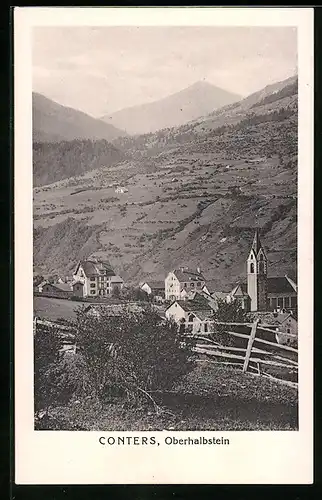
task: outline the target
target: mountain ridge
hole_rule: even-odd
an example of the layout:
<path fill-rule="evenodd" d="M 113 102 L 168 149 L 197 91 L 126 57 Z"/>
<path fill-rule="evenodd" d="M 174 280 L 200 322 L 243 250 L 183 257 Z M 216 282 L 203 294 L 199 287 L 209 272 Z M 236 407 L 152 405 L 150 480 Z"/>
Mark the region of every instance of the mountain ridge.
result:
<path fill-rule="evenodd" d="M 91 116 L 83 112 L 70 107 L 64 106 L 37 92 L 32 92 L 32 115 L 33 137 L 33 142 L 58 142 L 63 140 L 86 139 L 93 139 L 91 140 L 104 139 L 110 141 L 120 136 L 127 135 L 126 132 Z"/>
<path fill-rule="evenodd" d="M 228 91 L 204 81 L 199 81 L 179 91 L 154 101 L 124 108 L 114 113 L 104 115 L 100 118 L 107 123 L 112 124 L 125 130 L 131 135 L 136 135 L 151 132 L 173 126 L 178 126 L 208 113 L 213 110 L 233 102 L 240 100 L 241 96 Z"/>
<path fill-rule="evenodd" d="M 92 256 L 109 260 L 126 281 L 136 283 L 144 279 L 162 279 L 171 268 L 185 266 L 194 268 L 201 267 L 209 279 L 215 280 L 218 290 L 229 289 L 235 281 L 245 277 L 245 263 L 255 228 L 259 226 L 269 260 L 269 275 L 281 275 L 297 269 L 297 80 L 285 82 L 271 92 L 259 93 L 256 99 L 241 102 L 185 125 L 140 136 L 115 139 L 113 144 L 127 156 L 121 162 L 85 173 L 82 177 L 66 179 L 34 190 L 34 218 L 35 230 L 34 263 L 46 271 L 68 273 L 80 253 L 84 258 Z M 123 186 L 127 189 L 122 193 L 117 192 L 116 186 Z"/>

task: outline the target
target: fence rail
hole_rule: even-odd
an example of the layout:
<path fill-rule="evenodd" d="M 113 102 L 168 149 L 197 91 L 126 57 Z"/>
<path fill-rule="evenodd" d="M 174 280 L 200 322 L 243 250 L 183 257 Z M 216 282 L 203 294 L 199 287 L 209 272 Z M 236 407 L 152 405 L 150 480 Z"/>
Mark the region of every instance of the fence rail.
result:
<path fill-rule="evenodd" d="M 233 343 L 235 338 L 235 345 L 223 345 L 207 336 L 197 335 L 188 335 L 196 340 L 194 351 L 199 354 L 207 357 L 209 361 L 223 364 L 239 366 L 245 372 L 254 373 L 297 388 L 298 360 L 298 350 L 292 347 L 258 337 L 258 330 L 274 334 L 280 333 L 270 328 L 266 325 L 259 324 L 258 319 L 251 323 L 227 323 L 221 322 L 220 324 L 229 328 L 225 333 L 231 338 Z M 249 333 L 241 333 L 233 331 L 233 327 L 241 327 L 249 329 Z M 241 340 L 245 341 L 245 347 L 239 345 Z M 294 334 L 285 334 L 290 336 Z"/>

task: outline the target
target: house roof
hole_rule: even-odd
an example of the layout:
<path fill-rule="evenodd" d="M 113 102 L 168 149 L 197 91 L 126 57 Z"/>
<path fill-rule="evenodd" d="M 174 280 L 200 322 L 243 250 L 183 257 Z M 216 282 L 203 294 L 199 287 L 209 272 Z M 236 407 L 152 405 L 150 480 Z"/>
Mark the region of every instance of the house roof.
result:
<path fill-rule="evenodd" d="M 248 296 L 247 289 L 247 284 L 245 283 L 237 283 L 237 284 L 230 293 L 230 295 L 237 297 L 239 296 L 242 297 Z"/>
<path fill-rule="evenodd" d="M 106 275 L 111 276 L 115 276 L 115 272 L 113 271 L 109 262 L 100 261 L 92 260 L 84 260 L 79 262 L 77 266 L 76 273 L 80 265 L 81 265 L 83 269 L 86 276 L 88 277 L 101 275 L 103 273 Z"/>
<path fill-rule="evenodd" d="M 54 286 L 60 290 L 63 291 L 69 291 L 69 292 L 71 291 L 71 287 L 70 283 L 55 283 Z"/>
<path fill-rule="evenodd" d="M 123 279 L 119 276 L 112 276 L 110 280 L 113 283 L 123 283 Z"/>
<path fill-rule="evenodd" d="M 197 281 L 205 281 L 205 279 L 201 273 L 201 272 L 191 270 L 187 268 L 180 268 L 182 269 L 177 269 L 173 271 L 173 272 L 177 278 L 180 282 Z"/>
<path fill-rule="evenodd" d="M 163 281 L 149 281 L 151 282 L 147 282 L 151 289 L 160 290 L 164 290 L 165 286 L 165 282 Z"/>
<path fill-rule="evenodd" d="M 216 299 L 225 300 L 227 296 L 230 293 L 228 292 L 213 292 L 211 296 Z"/>
<path fill-rule="evenodd" d="M 261 320 L 261 323 L 265 324 L 276 325 L 280 325 L 286 321 L 290 316 L 292 318 L 296 321 L 292 314 L 290 313 L 285 313 L 263 312 L 255 312 L 250 314 L 251 319 L 253 320 L 257 318 Z"/>
<path fill-rule="evenodd" d="M 128 303 L 120 303 L 118 304 L 91 304 L 86 307 L 84 312 L 96 311 L 98 312 L 103 311 L 111 316 L 121 316 L 125 313 L 139 313 L 144 311 L 144 307 L 142 305 L 135 303 L 130 304 Z"/>
<path fill-rule="evenodd" d="M 208 311 L 208 315 L 212 310 L 212 309 L 207 300 L 201 296 L 197 298 L 195 295 L 194 299 L 190 300 L 176 300 L 166 309 L 168 309 L 175 303 L 179 304 L 185 312 L 194 312 L 196 313 L 202 311 Z"/>

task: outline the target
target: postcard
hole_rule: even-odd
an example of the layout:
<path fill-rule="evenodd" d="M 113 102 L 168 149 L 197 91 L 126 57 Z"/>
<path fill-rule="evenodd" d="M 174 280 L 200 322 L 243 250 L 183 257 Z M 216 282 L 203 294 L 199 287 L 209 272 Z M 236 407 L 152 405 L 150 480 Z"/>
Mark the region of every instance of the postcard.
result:
<path fill-rule="evenodd" d="M 313 483 L 313 8 L 221 8 L 217 7 L 155 8 L 100 8 L 16 7 L 14 11 L 15 259 L 15 480 L 17 484 L 304 484 Z"/>

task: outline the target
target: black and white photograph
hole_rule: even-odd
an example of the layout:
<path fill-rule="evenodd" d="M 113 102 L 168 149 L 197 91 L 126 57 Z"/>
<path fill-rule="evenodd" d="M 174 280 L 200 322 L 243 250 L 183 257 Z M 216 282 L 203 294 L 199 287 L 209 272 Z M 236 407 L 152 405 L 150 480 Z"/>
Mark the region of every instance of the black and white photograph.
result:
<path fill-rule="evenodd" d="M 299 248 L 299 217 L 304 208 L 299 206 L 299 107 L 301 69 L 299 55 L 299 31 L 296 25 L 217 24 L 213 25 L 89 25 L 38 23 L 30 28 L 30 103 L 31 143 L 32 235 L 32 322 L 28 339 L 32 350 L 33 430 L 41 437 L 47 431 L 99 432 L 100 449 L 134 444 L 159 446 L 160 434 L 167 447 L 178 444 L 190 448 L 213 444 L 231 448 L 235 431 L 288 431 L 299 434 L 299 397 L 301 301 L 306 292 L 300 285 Z"/>

